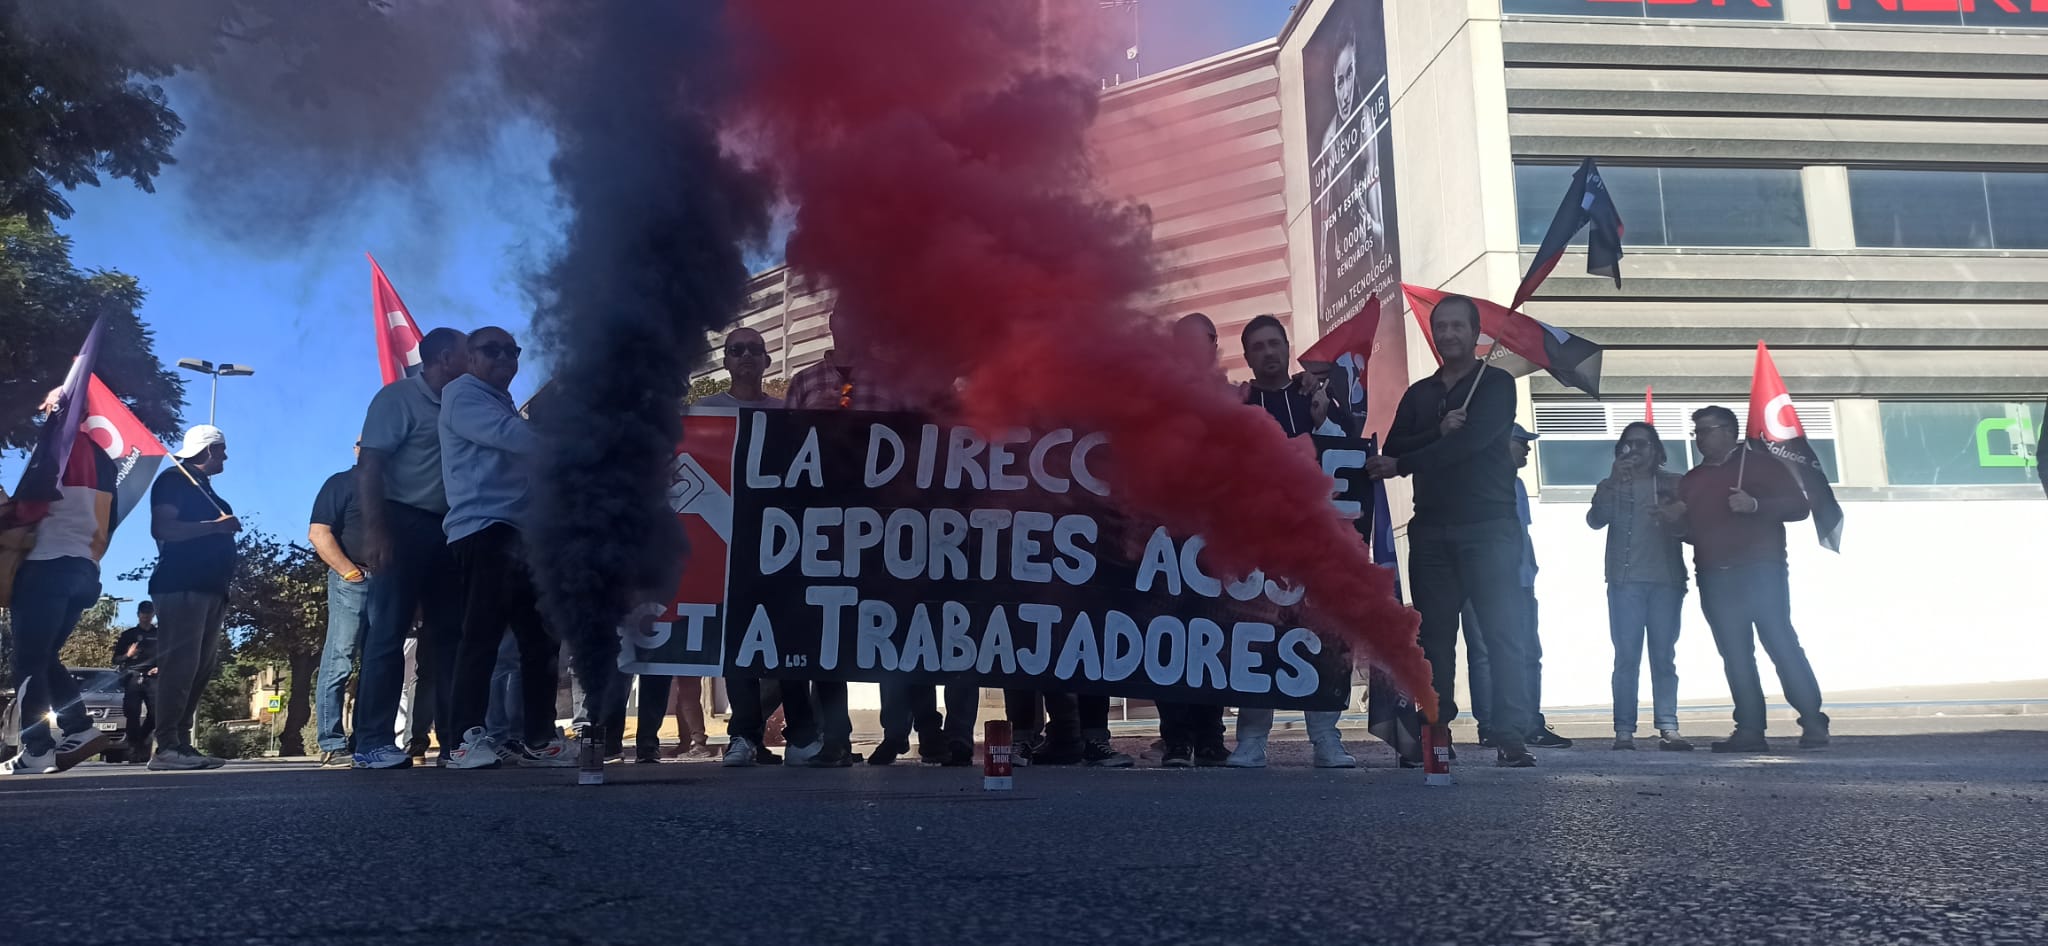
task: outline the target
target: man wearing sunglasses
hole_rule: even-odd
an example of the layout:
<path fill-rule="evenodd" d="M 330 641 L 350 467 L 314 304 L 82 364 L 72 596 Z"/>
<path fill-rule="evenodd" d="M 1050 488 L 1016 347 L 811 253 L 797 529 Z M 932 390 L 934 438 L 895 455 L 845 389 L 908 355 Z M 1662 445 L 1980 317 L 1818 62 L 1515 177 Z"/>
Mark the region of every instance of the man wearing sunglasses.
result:
<path fill-rule="evenodd" d="M 439 421 L 449 511 L 443 527 L 464 583 L 464 610 L 460 640 L 454 652 L 447 732 L 460 733 L 461 744 L 448 753 L 450 769 L 495 768 L 503 761 L 522 766 L 561 767 L 576 764 L 576 751 L 553 729 L 554 699 L 558 684 L 557 641 L 542 623 L 522 532 L 531 507 L 530 465 L 539 453 L 540 443 L 508 392 L 522 350 L 503 328 L 484 327 L 468 336 L 469 371 L 446 385 Z M 523 734 L 516 743 L 500 744 L 485 732 L 492 671 L 508 625 L 514 635 L 520 655 Z"/>
<path fill-rule="evenodd" d="M 1676 500 L 1660 507 L 1659 516 L 1693 548 L 1702 609 L 1721 653 L 1734 704 L 1735 730 L 1729 739 L 1711 743 L 1716 753 L 1752 753 L 1769 751 L 1765 736 L 1765 701 L 1754 655 L 1759 640 L 1777 671 L 1787 701 L 1799 712 L 1801 748 L 1822 748 L 1829 742 L 1829 719 L 1821 710 L 1822 693 L 1791 622 L 1785 523 L 1803 520 L 1810 514 L 1810 504 L 1801 487 L 1780 461 L 1766 451 L 1752 451 L 1741 438 L 1735 414 L 1725 407 L 1710 406 L 1693 413 L 1695 440 L 1703 460 L 1680 479 Z"/>

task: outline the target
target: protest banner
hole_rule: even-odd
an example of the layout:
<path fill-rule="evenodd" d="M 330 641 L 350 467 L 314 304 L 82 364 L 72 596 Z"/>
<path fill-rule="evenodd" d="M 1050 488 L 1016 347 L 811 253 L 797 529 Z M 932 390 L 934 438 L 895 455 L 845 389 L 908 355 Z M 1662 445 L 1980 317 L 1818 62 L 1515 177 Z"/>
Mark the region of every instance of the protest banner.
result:
<path fill-rule="evenodd" d="M 652 621 L 623 629 L 628 671 L 702 675 L 729 674 L 872 681 L 892 678 L 1098 693 L 1161 700 L 1340 710 L 1349 698 L 1351 655 L 1336 640 L 1303 624 L 1300 591 L 1279 577 L 1217 575 L 1204 564 L 1202 538 L 1176 536 L 1121 514 L 1102 479 L 1113 449 L 1102 437 L 1070 430 L 1010 431 L 994 436 L 912 415 L 824 411 L 712 411 L 687 417 L 670 499 L 690 534 L 693 552 L 675 602 L 643 611 Z M 1314 438 L 1341 507 L 1369 533 L 1371 506 L 1364 441 Z"/>

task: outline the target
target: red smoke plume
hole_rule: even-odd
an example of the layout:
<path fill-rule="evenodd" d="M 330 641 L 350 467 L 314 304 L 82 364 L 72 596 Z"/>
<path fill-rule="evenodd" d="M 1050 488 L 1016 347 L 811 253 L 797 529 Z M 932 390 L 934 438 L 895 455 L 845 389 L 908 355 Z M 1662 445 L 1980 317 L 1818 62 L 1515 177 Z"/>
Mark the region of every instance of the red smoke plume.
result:
<path fill-rule="evenodd" d="M 739 134 L 798 209 L 787 252 L 790 266 L 836 291 L 834 341 L 894 381 L 926 395 L 949 391 L 963 376 L 962 413 L 976 426 L 1066 426 L 1108 433 L 1116 459 L 1105 479 L 1133 516 L 1165 524 L 1177 536 L 1201 534 L 1217 571 L 1241 576 L 1258 567 L 1306 586 L 1306 604 L 1434 714 L 1429 667 L 1416 642 L 1416 617 L 1396 600 L 1389 574 L 1374 565 L 1356 530 L 1330 504 L 1331 485 L 1306 442 L 1290 441 L 1263 411 L 1245 406 L 1202 365 L 1182 355 L 1160 319 L 1134 306 L 1153 283 L 1149 225 L 1142 211 L 1101 197 L 1087 161 L 1086 132 L 1096 114 L 1095 77 L 1062 68 L 1089 0 L 915 0 L 777 0 L 736 5 L 732 22 L 742 65 Z"/>

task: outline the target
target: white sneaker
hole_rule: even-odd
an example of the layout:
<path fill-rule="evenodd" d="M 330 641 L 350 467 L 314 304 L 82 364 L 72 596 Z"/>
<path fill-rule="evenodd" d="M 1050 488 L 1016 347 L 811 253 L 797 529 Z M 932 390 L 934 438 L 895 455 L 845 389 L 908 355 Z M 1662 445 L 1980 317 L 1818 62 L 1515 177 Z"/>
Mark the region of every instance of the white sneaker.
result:
<path fill-rule="evenodd" d="M 722 766 L 727 767 L 752 767 L 756 765 L 755 748 L 750 741 L 742 737 L 732 737 L 722 759 Z"/>
<path fill-rule="evenodd" d="M 197 753 L 181 747 L 167 748 L 160 747 L 152 757 L 146 768 L 151 771 L 192 771 L 208 767 L 204 758 Z"/>
<path fill-rule="evenodd" d="M 353 753 L 351 765 L 352 769 L 377 770 L 408 768 L 414 764 L 405 750 L 394 745 L 386 745 Z"/>
<path fill-rule="evenodd" d="M 1355 757 L 1347 753 L 1338 739 L 1325 739 L 1312 741 L 1314 766 L 1318 768 L 1354 768 L 1358 765 Z"/>
<path fill-rule="evenodd" d="M 493 742 L 482 727 L 472 727 L 465 732 L 462 744 L 449 753 L 447 768 L 456 769 L 478 769 L 497 768 L 501 764 Z"/>
<path fill-rule="evenodd" d="M 555 768 L 578 767 L 580 750 L 577 743 L 558 733 L 548 742 L 538 746 L 522 745 L 518 765 L 522 767 Z"/>
<path fill-rule="evenodd" d="M 1267 736 L 1241 738 L 1236 748 L 1226 760 L 1226 766 L 1234 768 L 1262 768 L 1267 766 L 1266 756 Z"/>
<path fill-rule="evenodd" d="M 90 726 L 76 733 L 64 733 L 54 747 L 54 757 L 59 771 L 67 770 L 88 759 L 103 748 L 110 738 L 108 734 Z"/>
<path fill-rule="evenodd" d="M 0 775 L 27 775 L 52 774 L 60 771 L 54 750 L 46 753 L 31 755 L 24 750 L 0 765 Z"/>
<path fill-rule="evenodd" d="M 1612 749 L 1618 751 L 1632 751 L 1637 749 L 1633 733 L 1616 733 Z"/>
<path fill-rule="evenodd" d="M 813 759 L 819 755 L 823 748 L 821 740 L 815 740 L 811 743 L 801 746 L 789 746 L 784 750 L 785 766 L 801 767 L 808 765 Z"/>

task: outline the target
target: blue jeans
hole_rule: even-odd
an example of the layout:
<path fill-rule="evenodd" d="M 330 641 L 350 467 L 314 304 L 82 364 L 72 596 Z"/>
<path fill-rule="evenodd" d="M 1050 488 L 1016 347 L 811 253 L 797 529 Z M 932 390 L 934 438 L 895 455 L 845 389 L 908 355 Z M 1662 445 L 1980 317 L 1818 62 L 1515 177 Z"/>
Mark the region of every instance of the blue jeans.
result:
<path fill-rule="evenodd" d="M 1755 646 L 1759 641 L 1775 666 L 1787 702 L 1799 712 L 1801 726 L 1826 725 L 1827 717 L 1821 712 L 1822 694 L 1790 619 L 1789 580 L 1785 563 L 1766 563 L 1700 571 L 1699 577 L 1702 607 L 1721 655 L 1735 706 L 1734 717 L 1737 730 L 1765 732 L 1765 700 L 1755 659 Z"/>
<path fill-rule="evenodd" d="M 59 658 L 59 652 L 84 611 L 98 600 L 101 590 L 98 565 L 83 557 L 23 561 L 17 573 L 12 608 L 14 678 L 17 682 L 23 753 L 37 755 L 53 751 L 57 740 L 49 728 L 48 715 L 54 707 L 62 730 L 74 733 L 94 727 L 84 708 L 76 683 Z"/>
<path fill-rule="evenodd" d="M 1653 697 L 1653 721 L 1658 732 L 1678 730 L 1676 695 L 1678 680 L 1675 664 L 1675 647 L 1680 631 L 1686 587 L 1682 584 L 1643 582 L 1618 582 L 1608 584 L 1610 631 L 1616 654 L 1612 676 L 1614 731 L 1633 735 L 1638 721 L 1639 676 L 1645 640 L 1647 635 Z"/>
<path fill-rule="evenodd" d="M 443 750 L 459 745 L 462 734 L 449 732 L 448 694 L 452 691 L 453 651 L 460 634 L 463 611 L 463 589 L 441 527 L 441 516 L 398 503 L 386 503 L 391 555 L 385 566 L 370 577 L 368 593 L 369 621 L 361 652 L 361 668 L 354 715 L 354 732 L 363 737 L 355 750 L 360 753 L 383 747 L 396 748 L 393 736 L 404 679 L 404 642 L 416 612 L 425 621 L 419 636 L 420 666 L 433 668 L 436 730 Z"/>
<path fill-rule="evenodd" d="M 344 717 L 346 692 L 367 626 L 368 582 L 347 582 L 330 569 L 327 582 L 328 626 L 317 683 L 316 703 L 318 748 L 324 751 L 342 751 L 350 748 Z"/>
<path fill-rule="evenodd" d="M 516 638 L 507 632 L 501 640 L 496 656 L 489 687 L 489 705 L 486 713 L 485 728 L 488 735 L 501 744 L 520 742 L 526 738 L 522 705 L 521 663 Z"/>

